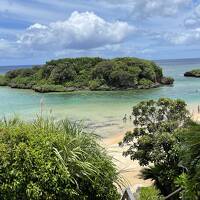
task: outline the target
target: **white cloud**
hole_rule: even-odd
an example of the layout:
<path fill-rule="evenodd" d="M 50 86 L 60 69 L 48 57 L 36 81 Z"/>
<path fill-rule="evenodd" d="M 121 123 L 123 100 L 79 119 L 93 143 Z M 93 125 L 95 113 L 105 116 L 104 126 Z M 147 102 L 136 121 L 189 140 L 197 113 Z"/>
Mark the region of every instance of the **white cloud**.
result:
<path fill-rule="evenodd" d="M 37 50 L 51 50 L 76 49 L 89 49 L 98 47 L 103 46 L 109 44 L 115 44 L 123 42 L 128 36 L 136 31 L 135 27 L 132 26 L 125 22 L 117 21 L 113 22 L 109 22 L 91 12 L 85 12 L 81 13 L 77 12 L 73 12 L 67 20 L 54 22 L 47 25 L 43 25 L 37 23 L 27 28 L 25 32 L 21 35 L 17 43 L 22 46 Z"/>
<path fill-rule="evenodd" d="M 181 45 L 190 44 L 190 45 L 199 43 L 200 41 L 200 28 L 195 28 L 197 29 L 188 30 L 184 32 L 178 33 L 169 33 L 164 36 L 166 40 L 167 40 L 173 44 L 177 45 Z"/>
<path fill-rule="evenodd" d="M 191 17 L 186 19 L 185 19 L 184 23 L 185 27 L 190 28 L 194 28 L 200 25 L 200 20 L 196 18 Z"/>
<path fill-rule="evenodd" d="M 121 5 L 126 6 L 133 16 L 147 17 L 156 16 L 173 16 L 178 13 L 181 9 L 186 7 L 192 3 L 192 0 L 104 0 L 104 2 L 106 2 L 114 5 L 114 6 L 118 5 L 120 6 Z M 101 0 L 96 0 L 99 1 L 103 1 Z"/>

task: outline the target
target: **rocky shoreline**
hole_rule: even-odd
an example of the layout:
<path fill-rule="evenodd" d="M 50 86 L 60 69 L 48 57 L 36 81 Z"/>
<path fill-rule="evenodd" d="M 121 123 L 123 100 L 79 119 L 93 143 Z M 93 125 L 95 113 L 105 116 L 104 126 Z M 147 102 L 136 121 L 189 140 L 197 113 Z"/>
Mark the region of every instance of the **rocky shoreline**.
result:
<path fill-rule="evenodd" d="M 185 77 L 191 77 L 200 78 L 200 69 L 194 69 L 194 70 L 186 72 L 184 74 Z"/>
<path fill-rule="evenodd" d="M 43 93 L 54 92 L 69 92 L 86 90 L 95 91 L 107 91 L 141 89 L 147 89 L 159 87 L 163 85 L 172 85 L 175 79 L 163 76 L 162 68 L 152 61 L 129 57 L 110 59 L 96 58 L 83 57 L 79 58 L 68 58 L 57 60 L 52 60 L 41 66 L 35 66 L 31 68 L 23 68 L 9 71 L 4 75 L 0 75 L 0 86 L 8 86 L 12 88 L 25 89 L 31 89 L 37 92 Z"/>

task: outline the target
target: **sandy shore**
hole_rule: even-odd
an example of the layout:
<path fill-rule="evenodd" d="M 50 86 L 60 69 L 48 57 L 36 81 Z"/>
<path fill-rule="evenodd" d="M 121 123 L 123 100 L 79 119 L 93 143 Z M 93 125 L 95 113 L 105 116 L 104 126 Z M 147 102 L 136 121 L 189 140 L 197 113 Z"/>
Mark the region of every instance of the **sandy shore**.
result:
<path fill-rule="evenodd" d="M 198 113 L 198 107 L 196 106 L 193 106 L 189 107 L 190 112 L 193 120 L 196 121 L 200 122 L 200 113 Z"/>
<path fill-rule="evenodd" d="M 144 168 L 139 165 L 138 161 L 133 161 L 128 157 L 126 157 L 122 156 L 122 152 L 128 147 L 119 147 L 118 142 L 122 141 L 123 138 L 126 131 L 132 131 L 132 129 L 128 128 L 127 129 L 127 130 L 121 133 L 119 133 L 113 137 L 104 139 L 100 142 L 106 149 L 109 155 L 113 157 L 113 161 L 116 165 L 118 170 L 119 171 L 121 176 L 124 180 L 125 186 L 128 187 L 128 186 L 134 191 L 139 186 L 150 186 L 154 183 L 150 180 L 144 180 L 139 177 L 140 173 L 140 169 Z M 189 108 L 190 112 L 191 112 L 192 118 L 194 121 L 200 121 L 200 113 L 198 113 L 196 106 L 193 106 Z"/>
<path fill-rule="evenodd" d="M 136 190 L 138 186 L 148 186 L 152 185 L 152 182 L 149 180 L 145 181 L 145 180 L 139 178 L 140 171 L 142 168 L 137 161 L 134 161 L 130 160 L 130 158 L 122 156 L 122 152 L 128 147 L 119 147 L 118 142 L 122 141 L 122 140 L 124 136 L 125 132 L 124 133 L 120 133 L 115 136 L 115 137 L 104 139 L 102 140 L 102 144 L 106 149 L 109 155 L 113 157 L 113 161 L 116 165 L 121 177 L 123 178 L 124 183 L 124 187 L 129 187 L 134 191 Z M 131 129 L 127 129 L 128 132 Z"/>

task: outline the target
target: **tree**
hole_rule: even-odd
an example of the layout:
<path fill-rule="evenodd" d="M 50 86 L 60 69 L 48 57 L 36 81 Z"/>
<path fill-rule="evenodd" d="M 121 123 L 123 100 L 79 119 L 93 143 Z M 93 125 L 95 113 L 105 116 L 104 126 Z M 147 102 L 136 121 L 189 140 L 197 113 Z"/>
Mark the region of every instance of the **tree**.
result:
<path fill-rule="evenodd" d="M 73 65 L 70 65 L 70 63 L 66 63 L 64 64 L 60 64 L 51 71 L 50 80 L 57 84 L 61 84 L 68 81 L 72 81 L 75 77 L 76 75 L 76 71 L 74 69 Z"/>
<path fill-rule="evenodd" d="M 181 100 L 175 100 L 162 98 L 157 101 L 154 100 L 144 101 L 133 107 L 133 111 L 132 113 L 134 117 L 133 121 L 135 128 L 132 132 L 127 132 L 123 140 L 123 144 L 129 144 L 130 146 L 127 151 L 122 154 L 125 156 L 130 156 L 130 160 L 138 160 L 140 165 L 149 167 L 142 171 L 143 178 L 147 179 L 150 178 L 155 181 L 155 185 L 160 189 L 163 195 L 167 195 L 173 191 L 174 187 L 174 181 L 175 177 L 179 175 L 183 171 L 178 165 L 179 161 L 178 150 L 177 144 L 179 143 L 179 135 L 175 133 L 187 124 L 190 118 L 189 116 L 189 112 L 187 111 L 185 102 Z"/>
<path fill-rule="evenodd" d="M 78 199 L 83 200 L 88 199 L 90 200 L 95 199 L 100 200 L 104 199 L 113 200 L 120 199 L 115 184 L 119 178 L 114 165 L 103 149 L 98 145 L 93 136 L 84 132 L 80 126 L 71 123 L 66 120 L 60 122 L 56 122 L 52 120 L 48 120 L 38 119 L 31 123 L 25 122 L 15 119 L 8 121 L 0 121 L 0 199 L 4 200 L 27 199 L 60 199 L 58 200 L 67 199 L 74 200 Z"/>
<path fill-rule="evenodd" d="M 183 165 L 185 169 L 184 173 L 179 176 L 176 181 L 177 185 L 181 186 L 182 190 L 180 197 L 184 199 L 193 200 L 199 199 L 200 197 L 200 124 L 199 124 L 195 122 L 190 122 L 189 126 L 185 129 L 182 131 L 180 131 L 181 136 L 181 148 L 180 155 L 182 167 Z"/>
<path fill-rule="evenodd" d="M 120 58 L 109 59 L 84 57 L 79 58 L 67 58 L 49 61 L 44 65 L 36 67 L 25 69 L 19 69 L 7 72 L 5 76 L 6 82 L 4 81 L 2 85 L 7 85 L 12 87 L 21 88 L 29 88 L 35 90 L 36 87 L 38 92 L 47 92 L 48 90 L 43 90 L 43 87 L 37 87 L 44 84 L 48 86 L 49 89 L 52 85 L 62 85 L 64 87 L 72 87 L 76 89 L 84 89 L 99 90 L 99 87 L 93 87 L 96 80 L 100 81 L 101 90 L 125 89 L 136 88 L 149 88 L 161 85 L 166 85 L 173 84 L 174 79 L 163 77 L 162 69 L 153 62 L 146 60 L 128 57 Z M 93 86 L 91 88 L 91 82 Z M 54 91 L 58 91 L 56 86 L 56 90 Z M 48 91 L 53 91 L 53 87 L 52 90 Z M 2 83 L 2 77 L 1 80 Z"/>

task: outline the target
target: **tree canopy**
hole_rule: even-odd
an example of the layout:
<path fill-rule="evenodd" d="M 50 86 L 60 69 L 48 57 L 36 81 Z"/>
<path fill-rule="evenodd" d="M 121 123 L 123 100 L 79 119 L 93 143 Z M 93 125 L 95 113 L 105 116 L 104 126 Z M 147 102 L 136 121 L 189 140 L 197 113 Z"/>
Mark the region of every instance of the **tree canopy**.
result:
<path fill-rule="evenodd" d="M 200 124 L 196 122 L 190 122 L 189 126 L 184 130 L 180 131 L 181 137 L 181 144 L 180 152 L 181 164 L 184 168 L 185 169 L 183 173 L 178 177 L 176 181 L 177 185 L 181 187 L 182 189 L 180 197 L 184 199 L 193 200 L 199 199 L 200 197 Z"/>
<path fill-rule="evenodd" d="M 174 183 L 175 177 L 181 174 L 182 168 L 178 165 L 180 160 L 179 155 L 180 140 L 177 131 L 185 127 L 190 119 L 189 112 L 187 111 L 185 102 L 181 100 L 175 100 L 163 98 L 158 100 L 154 100 L 144 101 L 133 107 L 133 117 L 134 115 L 133 123 L 135 127 L 133 132 L 127 132 L 123 140 L 123 144 L 130 144 L 129 148 L 124 153 L 125 156 L 130 156 L 130 160 L 138 160 L 141 166 L 149 166 L 142 171 L 142 177 L 145 179 L 150 179 L 154 180 L 155 185 L 160 189 L 163 195 L 167 195 L 171 193 L 176 187 Z"/>
<path fill-rule="evenodd" d="M 119 89 L 142 88 L 148 88 L 157 87 L 161 85 L 169 84 L 173 84 L 173 79 L 169 78 L 163 77 L 162 69 L 156 64 L 152 61 L 145 60 L 136 58 L 124 57 L 126 58 L 104 59 L 96 57 L 92 58 L 86 57 L 82 57 L 80 58 L 68 58 L 56 60 L 48 61 L 45 65 L 41 66 L 36 66 L 32 68 L 19 69 L 10 71 L 6 73 L 5 77 L 0 77 L 0 84 L 5 85 L 6 82 L 8 86 L 18 88 L 26 88 L 35 90 L 41 92 L 62 91 L 86 89 L 95 90 L 112 90 Z M 53 89 L 50 89 L 52 85 L 54 85 Z"/>

